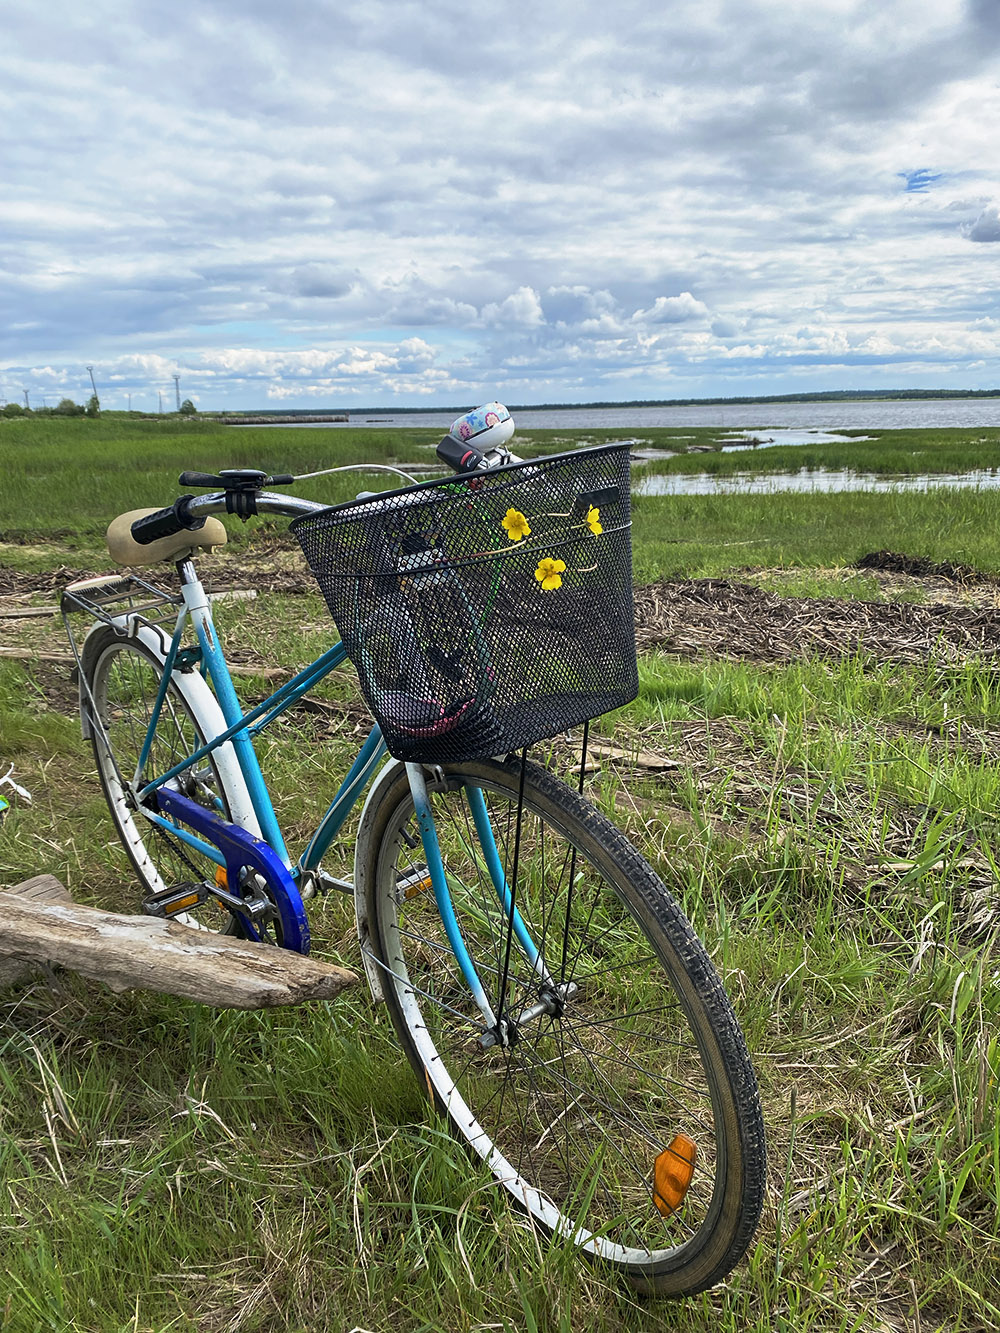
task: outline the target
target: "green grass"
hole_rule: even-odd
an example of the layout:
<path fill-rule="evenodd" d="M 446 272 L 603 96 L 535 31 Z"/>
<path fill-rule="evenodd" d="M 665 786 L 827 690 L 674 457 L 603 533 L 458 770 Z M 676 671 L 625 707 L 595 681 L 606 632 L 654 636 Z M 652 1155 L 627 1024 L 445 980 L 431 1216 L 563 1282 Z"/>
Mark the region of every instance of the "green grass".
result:
<path fill-rule="evenodd" d="M 1000 545 L 995 537 L 1000 521 L 1000 491 L 941 489 L 926 493 L 859 493 L 633 497 L 634 574 L 638 584 L 666 576 L 710 577 L 747 567 L 845 567 L 872 551 L 889 550 L 967 565 L 989 572 L 1000 571 Z"/>
<path fill-rule="evenodd" d="M 0 449 L 5 459 L 5 486 L 0 502 L 0 543 L 5 543 L 4 561 L 14 567 L 36 571 L 99 556 L 107 523 L 120 511 L 169 504 L 178 492 L 177 477 L 182 469 L 257 466 L 298 473 L 355 462 L 427 463 L 438 434 L 427 430 L 246 428 L 172 418 L 139 420 L 110 417 L 0 421 Z M 1000 492 L 945 490 L 929 493 L 636 497 L 634 504 L 635 577 L 640 583 L 673 574 L 711 576 L 743 566 L 843 566 L 872 550 L 893 549 L 996 571 L 999 563 L 993 535 L 1000 520 Z M 908 455 L 921 460 L 918 470 L 961 471 L 984 463 L 988 452 L 977 432 L 886 432 L 890 459 L 905 447 L 894 438 L 914 435 Z M 353 473 L 298 484 L 295 492 L 333 504 L 353 497 L 358 491 L 395 485 L 386 475 Z M 810 449 L 783 448 L 728 455 L 696 455 L 697 467 L 767 468 L 782 454 L 786 466 L 801 467 Z M 525 435 L 517 446 L 527 455 L 602 441 L 616 432 L 577 434 L 551 431 Z M 863 449 L 875 459 L 884 446 L 860 442 L 836 448 Z M 229 518 L 230 539 L 242 543 L 248 529 Z M 645 434 L 661 446 L 680 432 L 656 431 Z M 691 468 L 691 458 L 646 466 Z M 261 520 L 253 528 L 280 528 L 278 520 Z"/>
<path fill-rule="evenodd" d="M 641 698 L 614 718 L 614 737 L 627 750 L 661 752 L 673 766 L 599 770 L 588 789 L 642 849 L 689 912 L 724 976 L 759 1069 L 771 1150 L 770 1195 L 756 1243 L 726 1287 L 679 1304 L 642 1303 L 612 1279 L 536 1242 L 431 1116 L 389 1029 L 362 987 L 331 1003 L 257 1014 L 220 1013 L 148 993 L 117 995 L 68 974 L 0 994 L 1 1329 L 15 1331 L 222 1330 L 540 1330 L 822 1333 L 1000 1329 L 1000 917 L 997 912 L 1000 682 L 990 662 L 811 660 L 788 664 L 677 660 L 651 653 L 641 660 Z M 635 562 L 640 581 L 675 574 L 743 578 L 743 566 L 783 567 L 796 595 L 832 595 L 843 583 L 827 573 L 881 547 L 1000 571 L 1000 497 L 944 491 L 932 496 L 644 498 L 635 506 Z M 138 438 L 131 423 L 54 422 L 0 424 L 0 450 L 24 424 L 13 471 L 24 507 L 1 500 L 4 531 L 29 545 L 3 548 L 2 564 L 41 569 L 68 563 L 100 570 L 100 528 L 117 509 L 169 500 L 180 467 L 259 462 L 261 432 L 154 422 Z M 17 800 L 0 830 L 0 884 L 48 870 L 82 900 L 133 909 L 135 896 L 70 705 L 73 688 L 61 666 L 0 659 L 0 754 L 35 799 Z M 359 738 L 324 715 L 294 713 L 271 731 L 263 755 L 290 843 L 297 847 L 327 803 Z M 222 630 L 272 664 L 302 664 L 332 635 L 319 597 L 310 593 L 219 606 Z M 267 432 L 276 466 L 306 467 L 309 451 L 335 463 L 365 443 L 333 431 Z M 358 966 L 350 904 L 327 897 L 310 911 L 319 956 Z M 161 451 L 123 480 L 120 463 L 137 442 Z M 323 687 L 328 699 L 357 699 L 348 675 Z M 351 830 L 336 845 L 334 871 L 350 871 Z M 67 498 L 86 473 L 94 484 L 78 509 Z M 852 595 L 875 592 L 867 577 L 848 575 Z M 394 442 L 381 430 L 369 446 L 383 458 Z M 251 700 L 270 688 L 253 677 L 242 682 Z M 60 448 L 69 480 L 58 490 Z"/>
<path fill-rule="evenodd" d="M 437 442 L 434 431 L 407 432 L 401 446 L 394 433 L 383 430 L 298 429 L 229 427 L 214 422 L 167 417 L 163 421 L 102 418 L 95 420 L 85 418 L 0 421 L 0 447 L 9 461 L 0 532 L 7 541 L 42 534 L 85 541 L 102 532 L 113 515 L 135 508 L 166 506 L 179 494 L 178 474 L 185 469 L 213 472 L 222 467 L 256 467 L 275 472 L 307 472 L 354 462 L 427 461 L 432 455 L 418 446 Z M 357 475 L 350 479 L 330 478 L 302 484 L 297 493 L 334 502 L 352 497 L 360 489 L 373 484 Z"/>

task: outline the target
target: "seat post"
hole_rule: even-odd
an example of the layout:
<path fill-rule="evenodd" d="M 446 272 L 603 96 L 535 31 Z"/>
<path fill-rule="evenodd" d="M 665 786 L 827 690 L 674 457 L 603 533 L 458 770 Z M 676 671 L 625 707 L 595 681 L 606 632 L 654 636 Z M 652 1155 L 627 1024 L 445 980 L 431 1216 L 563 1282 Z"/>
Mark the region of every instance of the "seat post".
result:
<path fill-rule="evenodd" d="M 193 585 L 200 582 L 193 560 L 189 556 L 185 556 L 184 558 L 176 562 L 176 569 L 181 585 Z"/>

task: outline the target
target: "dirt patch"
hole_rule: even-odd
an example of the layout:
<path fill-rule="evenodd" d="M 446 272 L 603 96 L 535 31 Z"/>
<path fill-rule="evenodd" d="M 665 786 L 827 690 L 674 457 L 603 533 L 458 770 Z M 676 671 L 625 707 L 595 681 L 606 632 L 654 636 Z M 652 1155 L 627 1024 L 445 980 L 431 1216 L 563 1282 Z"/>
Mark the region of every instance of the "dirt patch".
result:
<path fill-rule="evenodd" d="M 934 562 L 925 557 L 915 557 L 888 551 L 881 551 L 864 555 L 856 563 L 855 568 L 862 570 L 878 570 L 921 578 L 941 578 L 960 584 L 997 584 L 1000 580 L 996 575 L 984 573 L 968 566 L 951 564 L 947 562 Z"/>
<path fill-rule="evenodd" d="M 1000 660 L 1000 608 L 936 603 L 882 602 L 784 596 L 742 582 L 708 579 L 670 581 L 636 589 L 636 638 L 640 650 L 659 649 L 687 658 L 714 657 L 727 660 L 796 661 L 816 656 L 834 657 L 857 656 L 886 662 L 921 663 L 932 659 L 956 664 L 970 660 Z"/>

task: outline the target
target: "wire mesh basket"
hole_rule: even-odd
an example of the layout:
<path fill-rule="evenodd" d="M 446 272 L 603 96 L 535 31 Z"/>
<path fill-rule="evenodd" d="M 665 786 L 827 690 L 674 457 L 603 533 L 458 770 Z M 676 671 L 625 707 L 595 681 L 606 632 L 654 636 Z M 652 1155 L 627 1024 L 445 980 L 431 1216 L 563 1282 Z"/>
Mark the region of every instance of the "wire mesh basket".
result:
<path fill-rule="evenodd" d="M 621 444 L 602 446 L 382 494 L 298 518 L 291 524 L 359 674 L 362 692 L 395 758 L 439 763 L 507 753 L 630 702 L 638 692 L 632 597 L 629 448 Z"/>

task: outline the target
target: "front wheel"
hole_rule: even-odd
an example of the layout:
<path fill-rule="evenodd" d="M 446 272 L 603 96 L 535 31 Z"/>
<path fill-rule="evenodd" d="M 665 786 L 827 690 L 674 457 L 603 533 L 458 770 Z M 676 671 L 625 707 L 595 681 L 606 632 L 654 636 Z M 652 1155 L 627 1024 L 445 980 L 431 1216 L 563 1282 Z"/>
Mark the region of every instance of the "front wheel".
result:
<path fill-rule="evenodd" d="M 417 1075 L 455 1130 L 539 1227 L 622 1271 L 639 1289 L 664 1295 L 688 1295 L 719 1282 L 743 1256 L 759 1220 L 765 1181 L 765 1144 L 756 1081 L 739 1028 L 710 960 L 681 911 L 649 866 L 605 817 L 536 764 L 527 764 L 520 792 L 520 764 L 485 761 L 437 768 L 428 788 L 450 898 L 465 946 L 497 1021 L 491 1027 L 472 995 L 446 934 L 428 872 L 408 780 L 402 766 L 380 783 L 363 825 L 358 867 L 365 894 L 372 959 L 396 1032 Z M 487 813 L 502 872 L 480 832 Z M 506 891 L 513 891 L 516 915 L 501 905 Z"/>

